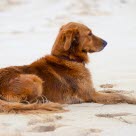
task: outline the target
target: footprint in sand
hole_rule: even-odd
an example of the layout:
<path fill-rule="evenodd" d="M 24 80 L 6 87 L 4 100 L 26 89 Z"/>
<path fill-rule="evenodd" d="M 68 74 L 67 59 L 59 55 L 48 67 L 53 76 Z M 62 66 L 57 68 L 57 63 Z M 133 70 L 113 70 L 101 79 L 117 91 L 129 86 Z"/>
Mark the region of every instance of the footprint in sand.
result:
<path fill-rule="evenodd" d="M 100 117 L 109 118 L 113 118 L 122 122 L 129 124 L 136 124 L 136 115 L 135 115 L 131 113 L 109 113 L 105 114 L 97 114 L 94 116 Z"/>
<path fill-rule="evenodd" d="M 53 131 L 57 128 L 56 127 L 55 125 L 39 125 L 35 126 L 29 129 L 28 131 L 31 132 L 46 132 Z"/>
<path fill-rule="evenodd" d="M 110 84 L 103 84 L 99 86 L 102 88 L 112 88 L 116 85 Z"/>
<path fill-rule="evenodd" d="M 56 121 L 62 119 L 62 116 L 56 116 L 58 115 L 54 116 L 46 116 L 45 118 L 45 116 L 39 119 L 35 119 L 31 120 L 28 122 L 28 126 L 29 126 L 27 130 L 29 132 L 45 132 L 54 131 L 55 129 L 60 127 L 64 125 L 56 124 L 55 120 Z"/>
<path fill-rule="evenodd" d="M 45 118 L 45 116 L 38 119 L 33 119 L 28 122 L 28 125 L 35 125 L 41 123 L 49 123 L 54 122 L 58 120 L 61 120 L 62 118 L 62 116 L 55 115 L 57 116 L 46 116 Z"/>

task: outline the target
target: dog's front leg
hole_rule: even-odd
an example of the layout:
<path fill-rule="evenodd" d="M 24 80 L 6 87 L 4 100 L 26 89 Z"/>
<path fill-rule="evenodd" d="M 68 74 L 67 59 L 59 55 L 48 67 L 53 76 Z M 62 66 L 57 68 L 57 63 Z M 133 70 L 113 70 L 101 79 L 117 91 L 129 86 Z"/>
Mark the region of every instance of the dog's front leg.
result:
<path fill-rule="evenodd" d="M 110 93 L 96 92 L 95 89 L 94 89 L 91 94 L 91 99 L 93 102 L 105 104 L 112 104 L 123 103 L 136 104 L 136 98 L 131 97 L 123 95 L 116 93 Z"/>

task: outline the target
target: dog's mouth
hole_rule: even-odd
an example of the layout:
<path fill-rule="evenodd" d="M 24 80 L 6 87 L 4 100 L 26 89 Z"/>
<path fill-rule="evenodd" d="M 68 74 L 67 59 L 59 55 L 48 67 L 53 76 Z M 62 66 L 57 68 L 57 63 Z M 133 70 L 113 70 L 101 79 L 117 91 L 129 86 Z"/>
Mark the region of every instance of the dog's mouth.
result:
<path fill-rule="evenodd" d="M 87 50 L 82 50 L 82 52 L 87 54 L 88 53 L 92 53 L 97 52 L 93 50 L 85 51 Z"/>
<path fill-rule="evenodd" d="M 104 48 L 104 46 L 102 47 L 101 48 L 94 51 L 95 50 L 89 50 L 89 53 L 99 52 L 103 50 Z"/>
<path fill-rule="evenodd" d="M 102 48 L 101 48 L 97 50 L 92 50 L 92 49 L 88 51 L 83 49 L 82 52 L 86 54 L 89 53 L 93 53 L 102 51 L 104 48 L 103 46 Z"/>
<path fill-rule="evenodd" d="M 97 51 L 91 50 L 89 50 L 89 53 L 93 53 Z"/>

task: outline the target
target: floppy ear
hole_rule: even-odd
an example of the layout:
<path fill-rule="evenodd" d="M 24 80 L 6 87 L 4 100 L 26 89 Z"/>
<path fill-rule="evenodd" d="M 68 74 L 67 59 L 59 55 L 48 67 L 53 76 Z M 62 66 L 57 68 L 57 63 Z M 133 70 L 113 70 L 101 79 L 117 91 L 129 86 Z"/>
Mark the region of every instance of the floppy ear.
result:
<path fill-rule="evenodd" d="M 75 39 L 77 34 L 78 34 L 78 30 L 76 29 L 69 29 L 71 30 L 67 30 L 64 35 L 65 35 L 64 48 L 65 51 L 69 50 L 72 44 L 72 43 Z"/>

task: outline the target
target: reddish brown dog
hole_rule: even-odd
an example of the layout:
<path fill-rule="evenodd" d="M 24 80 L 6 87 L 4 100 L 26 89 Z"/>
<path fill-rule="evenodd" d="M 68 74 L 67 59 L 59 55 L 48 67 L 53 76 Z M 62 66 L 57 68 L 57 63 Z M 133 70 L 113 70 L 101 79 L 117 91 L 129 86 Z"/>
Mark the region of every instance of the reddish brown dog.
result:
<path fill-rule="evenodd" d="M 17 110 L 26 109 L 44 109 L 51 110 L 57 108 L 61 107 L 55 102 L 64 104 L 65 103 L 71 104 L 85 102 L 93 102 L 106 104 L 110 104 L 124 102 L 136 104 L 136 99 L 124 96 L 114 93 L 104 93 L 96 92 L 94 88 L 89 70 L 84 66 L 88 61 L 88 53 L 98 52 L 105 48 L 107 43 L 99 37 L 95 36 L 89 28 L 83 24 L 71 22 L 63 26 L 60 30 L 57 38 L 52 49 L 51 55 L 46 56 L 36 61 L 29 65 L 21 66 L 17 66 L 0 69 L 0 87 L 1 101 L 0 99 L 1 110 L 8 110 L 8 111 L 13 109 Z M 19 103 L 23 101 L 28 101 L 31 103 L 36 99 L 40 97 L 45 98 L 41 96 L 46 96 L 47 99 L 55 103 L 35 104 L 25 104 Z"/>

